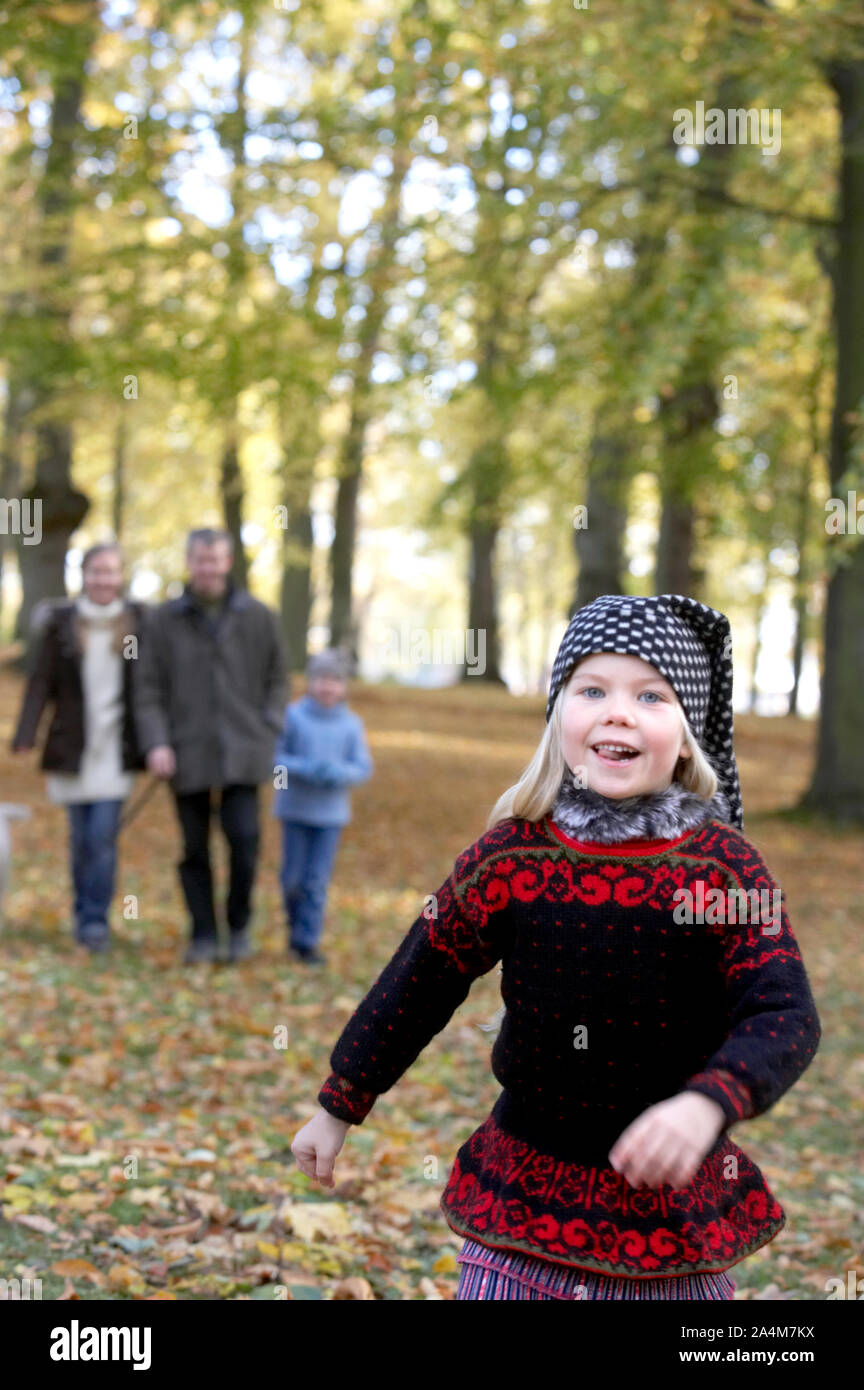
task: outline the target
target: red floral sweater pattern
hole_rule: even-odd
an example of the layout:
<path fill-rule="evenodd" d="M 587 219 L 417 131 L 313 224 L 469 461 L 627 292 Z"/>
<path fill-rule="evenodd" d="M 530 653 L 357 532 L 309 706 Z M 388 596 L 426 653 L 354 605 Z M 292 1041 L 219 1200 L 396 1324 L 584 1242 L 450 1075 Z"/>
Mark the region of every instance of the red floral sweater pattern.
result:
<path fill-rule="evenodd" d="M 348 1022 L 330 1055 L 331 1072 L 317 1099 L 332 1115 L 360 1124 L 380 1094 L 393 1086 L 466 998 L 472 982 L 501 962 L 505 1017 L 491 1054 L 492 1071 L 503 1089 L 490 1116 L 458 1151 L 441 1200 L 450 1227 L 479 1241 L 605 1273 L 641 1277 L 721 1271 L 773 1238 L 786 1219 L 760 1171 L 727 1135 L 730 1124 L 764 1113 L 796 1082 L 816 1051 L 822 1030 L 785 904 L 773 925 L 764 920 L 677 923 L 673 917 L 682 887 L 691 891 L 697 909 L 711 889 L 772 892 L 777 886 L 757 849 L 737 830 L 713 820 L 673 840 L 591 845 L 573 840 L 547 817 L 537 823 L 514 817 L 488 831 L 465 850 Z M 608 1151 L 628 1124 L 652 1104 L 689 1089 L 716 1099 L 726 1118 L 720 1135 L 687 1188 L 633 1188 L 608 1164 Z"/>

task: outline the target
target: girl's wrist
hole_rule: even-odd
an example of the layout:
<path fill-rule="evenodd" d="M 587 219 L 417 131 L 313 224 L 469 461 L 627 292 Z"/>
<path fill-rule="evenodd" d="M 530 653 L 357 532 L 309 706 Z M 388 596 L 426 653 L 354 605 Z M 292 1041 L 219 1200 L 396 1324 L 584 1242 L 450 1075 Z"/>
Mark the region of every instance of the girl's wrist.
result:
<path fill-rule="evenodd" d="M 696 1102 L 703 1102 L 703 1108 L 708 1107 L 711 1113 L 716 1119 L 718 1126 L 718 1132 L 726 1122 L 726 1114 L 720 1103 L 713 1098 L 697 1091 L 684 1091 L 681 1094 Z"/>
<path fill-rule="evenodd" d="M 351 1126 L 351 1122 L 340 1118 L 334 1115 L 322 1106 L 320 1111 L 331 1123 L 340 1127 L 343 1131 L 347 1131 Z"/>

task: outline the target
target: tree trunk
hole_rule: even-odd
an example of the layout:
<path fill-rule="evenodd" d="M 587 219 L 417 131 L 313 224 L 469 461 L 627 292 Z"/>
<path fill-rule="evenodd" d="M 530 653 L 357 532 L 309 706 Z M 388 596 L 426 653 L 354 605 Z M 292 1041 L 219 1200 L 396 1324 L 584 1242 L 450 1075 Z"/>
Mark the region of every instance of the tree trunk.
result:
<path fill-rule="evenodd" d="M 749 713 L 756 713 L 758 696 L 757 683 L 757 674 L 762 643 L 762 625 L 766 607 L 767 564 L 763 570 L 765 581 L 754 597 L 753 622 L 754 641 L 748 681 L 748 699 L 747 708 Z"/>
<path fill-rule="evenodd" d="M 819 421 L 821 383 L 825 369 L 824 363 L 829 347 L 826 334 L 824 355 L 820 350 L 810 385 L 810 405 L 809 412 L 810 428 L 809 449 L 802 462 L 799 480 L 795 538 L 797 565 L 794 581 L 793 604 L 795 619 L 795 633 L 793 643 L 793 680 L 788 713 L 797 717 L 802 667 L 807 635 L 807 603 L 813 567 L 807 546 L 811 505 L 811 490 L 815 461 L 823 452 Z"/>
<path fill-rule="evenodd" d="M 714 442 L 710 434 L 717 413 L 717 398 L 706 369 L 694 361 L 690 364 L 696 379 L 678 388 L 672 397 L 659 408 L 664 432 L 663 461 L 660 471 L 661 511 L 655 563 L 654 594 L 673 593 L 696 596 L 701 584 L 701 572 L 696 563 L 697 514 L 694 498 L 694 488 L 709 469 Z M 701 454 L 702 467 L 695 466 Z M 701 354 L 698 348 L 694 348 L 694 356 Z"/>
<path fill-rule="evenodd" d="M 806 546 L 810 513 L 810 500 L 812 465 L 812 457 L 806 456 L 802 464 L 799 481 L 795 539 L 797 559 L 797 568 L 794 580 L 793 604 L 795 629 L 793 643 L 793 681 L 789 701 L 788 713 L 797 717 L 800 684 L 807 623 L 807 597 L 809 585 L 809 567 L 806 550 Z"/>
<path fill-rule="evenodd" d="M 39 545 L 27 545 L 19 537 L 18 553 L 22 584 L 22 601 L 16 624 L 16 636 L 26 638 L 32 609 L 40 599 L 65 595 L 65 560 L 70 538 L 88 512 L 89 500 L 71 485 L 73 431 L 65 416 L 51 409 L 54 399 L 69 385 L 71 364 L 70 317 L 72 302 L 63 279 L 74 218 L 75 141 L 80 123 L 85 66 L 99 26 L 98 5 L 90 4 L 84 21 L 60 25 L 54 42 L 63 42 L 63 67 L 55 77 L 50 129 L 50 144 L 37 196 L 39 209 L 38 258 L 41 270 L 31 303 L 43 328 L 43 347 L 39 375 L 28 384 L 32 397 L 31 415 L 35 441 L 35 477 L 23 496 L 41 516 L 42 539 Z"/>
<path fill-rule="evenodd" d="M 307 660 L 307 643 L 312 599 L 311 584 L 311 567 L 314 541 L 311 502 L 315 457 L 319 436 L 314 422 L 318 417 L 317 405 L 310 411 L 309 428 L 304 429 L 302 416 L 299 429 L 296 416 L 291 417 L 288 401 L 283 391 L 278 400 L 279 431 L 282 449 L 281 492 L 285 515 L 282 538 L 282 569 L 280 589 L 280 615 L 289 671 L 293 673 L 304 673 Z"/>
<path fill-rule="evenodd" d="M 125 482 L 127 433 L 125 415 L 121 412 L 115 429 L 112 489 L 112 524 L 114 537 L 119 543 L 122 538 L 125 504 Z"/>
<path fill-rule="evenodd" d="M 722 331 L 711 312 L 703 310 L 700 319 L 693 320 L 689 354 L 677 385 L 661 398 L 659 417 L 663 431 L 661 487 L 661 515 L 655 570 L 655 593 L 677 593 L 698 597 L 702 573 L 693 559 L 698 530 L 695 497 L 708 491 L 699 488 L 700 479 L 713 472 L 715 436 L 712 429 L 719 410 L 715 383 Z M 694 198 L 695 208 L 703 214 L 704 222 L 692 244 L 693 268 L 683 285 L 692 304 L 704 299 L 705 286 L 717 285 L 718 316 L 721 311 L 726 227 L 719 220 L 714 194 L 725 191 L 731 172 L 732 145 L 706 143 L 700 150 L 697 176 L 702 183 Z M 745 105 L 739 81 L 724 75 L 718 85 L 715 106 L 723 111 Z"/>
<path fill-rule="evenodd" d="M 694 589 L 693 565 L 694 505 L 691 499 L 682 497 L 677 486 L 663 470 L 661 474 L 661 503 L 659 533 L 657 542 L 654 587 L 655 594 L 672 593 L 692 596 Z"/>
<path fill-rule="evenodd" d="M 462 681 L 480 679 L 494 684 L 505 685 L 500 668 L 500 641 L 497 606 L 497 588 L 494 561 L 496 543 L 501 527 L 499 503 L 500 479 L 507 470 L 505 447 L 502 440 L 494 440 L 477 447 L 469 461 L 468 472 L 471 483 L 471 507 L 468 524 L 469 565 L 468 576 L 468 621 L 465 633 L 465 656 L 460 675 Z"/>
<path fill-rule="evenodd" d="M 826 73 L 838 96 L 842 142 L 836 255 L 833 262 L 833 312 L 837 343 L 836 390 L 831 428 L 829 466 L 832 495 L 845 498 L 841 480 L 853 461 L 853 450 L 861 430 L 861 407 L 864 394 L 864 337 L 860 330 L 864 310 L 864 60 L 829 63 Z M 841 823 L 864 823 L 864 744 L 860 737 L 861 692 L 864 685 L 864 547 L 859 542 L 841 557 L 845 562 L 834 567 L 827 587 L 818 748 L 811 784 L 801 804 Z M 840 559 L 836 552 L 844 543 L 840 536 L 826 536 L 830 557 Z M 856 527 L 856 517 L 846 518 L 850 531 Z"/>
<path fill-rule="evenodd" d="M 629 450 L 623 433 L 612 432 L 594 435 L 587 469 L 586 528 L 574 528 L 573 541 L 578 561 L 578 576 L 576 598 L 569 611 L 568 618 L 575 612 L 601 595 L 624 593 L 624 563 L 623 544 L 627 515 L 627 491 L 630 477 Z"/>
<path fill-rule="evenodd" d="M 365 436 L 370 417 L 373 388 L 372 369 L 375 353 L 378 349 L 381 328 L 387 309 L 387 294 L 397 272 L 396 247 L 401 231 L 400 207 L 402 186 L 410 163 L 410 151 L 398 146 L 392 153 L 392 170 L 388 180 L 385 202 L 380 215 L 380 251 L 376 257 L 370 248 L 370 257 L 374 258 L 367 277 L 370 294 L 359 330 L 359 350 L 354 371 L 349 425 L 340 453 L 333 537 L 329 560 L 331 590 L 330 645 L 342 647 L 349 656 L 350 674 L 356 674 L 358 634 L 353 616 L 353 567 L 356 537 L 357 504 L 365 452 Z"/>
<path fill-rule="evenodd" d="M 24 437 L 22 423 L 27 411 L 27 403 L 21 387 L 10 375 L 7 384 L 7 396 L 4 418 L 2 446 L 0 450 L 0 496 L 8 501 L 20 496 L 22 472 L 21 455 Z M 15 554 L 15 540 L 3 531 L 0 535 L 0 623 L 2 621 L 3 587 L 4 568 L 7 555 Z"/>
<path fill-rule="evenodd" d="M 246 6 L 241 6 L 242 28 L 239 35 L 240 53 L 234 92 L 235 110 L 223 116 L 220 123 L 220 141 L 232 157 L 230 187 L 232 214 L 225 238 L 228 249 L 226 260 L 227 289 L 225 299 L 227 310 L 226 334 L 225 395 L 222 411 L 224 434 L 220 464 L 220 486 L 224 523 L 233 540 L 233 559 L 231 577 L 237 587 L 246 588 L 248 584 L 248 563 L 242 536 L 244 504 L 244 485 L 240 462 L 240 397 L 245 383 L 244 352 L 241 335 L 235 328 L 239 304 L 248 276 L 248 260 L 244 231 L 246 216 L 246 155 L 245 142 L 248 131 L 246 84 L 249 72 L 251 35 L 251 21 Z"/>
<path fill-rule="evenodd" d="M 334 532 L 330 553 L 331 606 L 330 627 L 330 646 L 344 648 L 349 657 L 351 675 L 356 672 L 358 656 L 353 621 L 353 569 L 357 523 L 357 505 L 363 464 L 371 382 L 366 370 L 359 380 L 356 376 L 348 431 L 342 445 L 334 518 Z M 371 371 L 371 349 L 368 353 L 368 366 Z"/>
<path fill-rule="evenodd" d="M 18 554 L 23 594 L 16 635 L 27 641 L 29 618 L 34 606 L 44 599 L 65 596 L 65 562 L 70 537 L 80 525 L 89 507 L 88 498 L 71 487 L 71 429 L 63 421 L 55 424 L 43 423 L 36 428 L 36 471 L 34 484 L 22 494 L 36 509 L 41 508 L 41 542 L 37 545 L 26 544 L 23 537 L 19 538 Z"/>
<path fill-rule="evenodd" d="M 246 589 L 248 581 L 248 566 L 242 536 L 243 514 L 243 482 L 239 463 L 236 430 L 229 426 L 220 463 L 220 483 L 225 529 L 231 534 L 234 543 L 231 576 L 236 586 Z"/>

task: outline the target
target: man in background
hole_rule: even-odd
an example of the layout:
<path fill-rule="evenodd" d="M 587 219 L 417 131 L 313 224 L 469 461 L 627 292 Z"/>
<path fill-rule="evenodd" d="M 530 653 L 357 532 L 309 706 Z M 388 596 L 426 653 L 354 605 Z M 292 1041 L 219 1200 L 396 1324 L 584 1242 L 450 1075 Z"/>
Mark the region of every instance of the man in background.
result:
<path fill-rule="evenodd" d="M 286 660 L 275 613 L 232 582 L 233 540 L 228 532 L 202 529 L 189 532 L 186 549 L 188 578 L 181 596 L 158 606 L 152 616 L 150 636 L 137 664 L 134 704 L 139 740 L 151 773 L 170 780 L 184 842 L 184 857 L 177 867 L 191 919 L 191 937 L 184 962 L 214 961 L 219 954 L 209 842 L 211 807 L 218 800 L 220 821 L 230 849 L 230 881 L 227 899 L 230 961 L 240 960 L 251 954 L 249 923 L 259 840 L 258 786 L 273 779 L 273 745 L 282 725 L 286 696 Z"/>

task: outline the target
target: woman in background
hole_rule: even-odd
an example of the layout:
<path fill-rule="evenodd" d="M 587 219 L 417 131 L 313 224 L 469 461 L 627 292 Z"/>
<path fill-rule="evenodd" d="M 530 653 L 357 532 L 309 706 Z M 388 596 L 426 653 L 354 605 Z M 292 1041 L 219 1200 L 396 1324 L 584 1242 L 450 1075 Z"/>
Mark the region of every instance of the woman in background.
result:
<path fill-rule="evenodd" d="M 75 901 L 75 939 L 92 952 L 110 949 L 108 914 L 115 887 L 117 835 L 122 804 L 132 788 L 135 771 L 145 766 L 137 745 L 131 699 L 133 660 L 137 658 L 144 608 L 123 595 L 122 555 L 118 544 L 107 542 L 91 546 L 82 559 L 82 593 L 75 599 L 56 602 L 47 618 L 35 662 L 28 680 L 12 745 L 13 753 L 31 750 L 45 704 L 54 705 L 40 764 L 46 773 L 49 800 L 67 807 L 70 837 L 70 865 Z"/>

